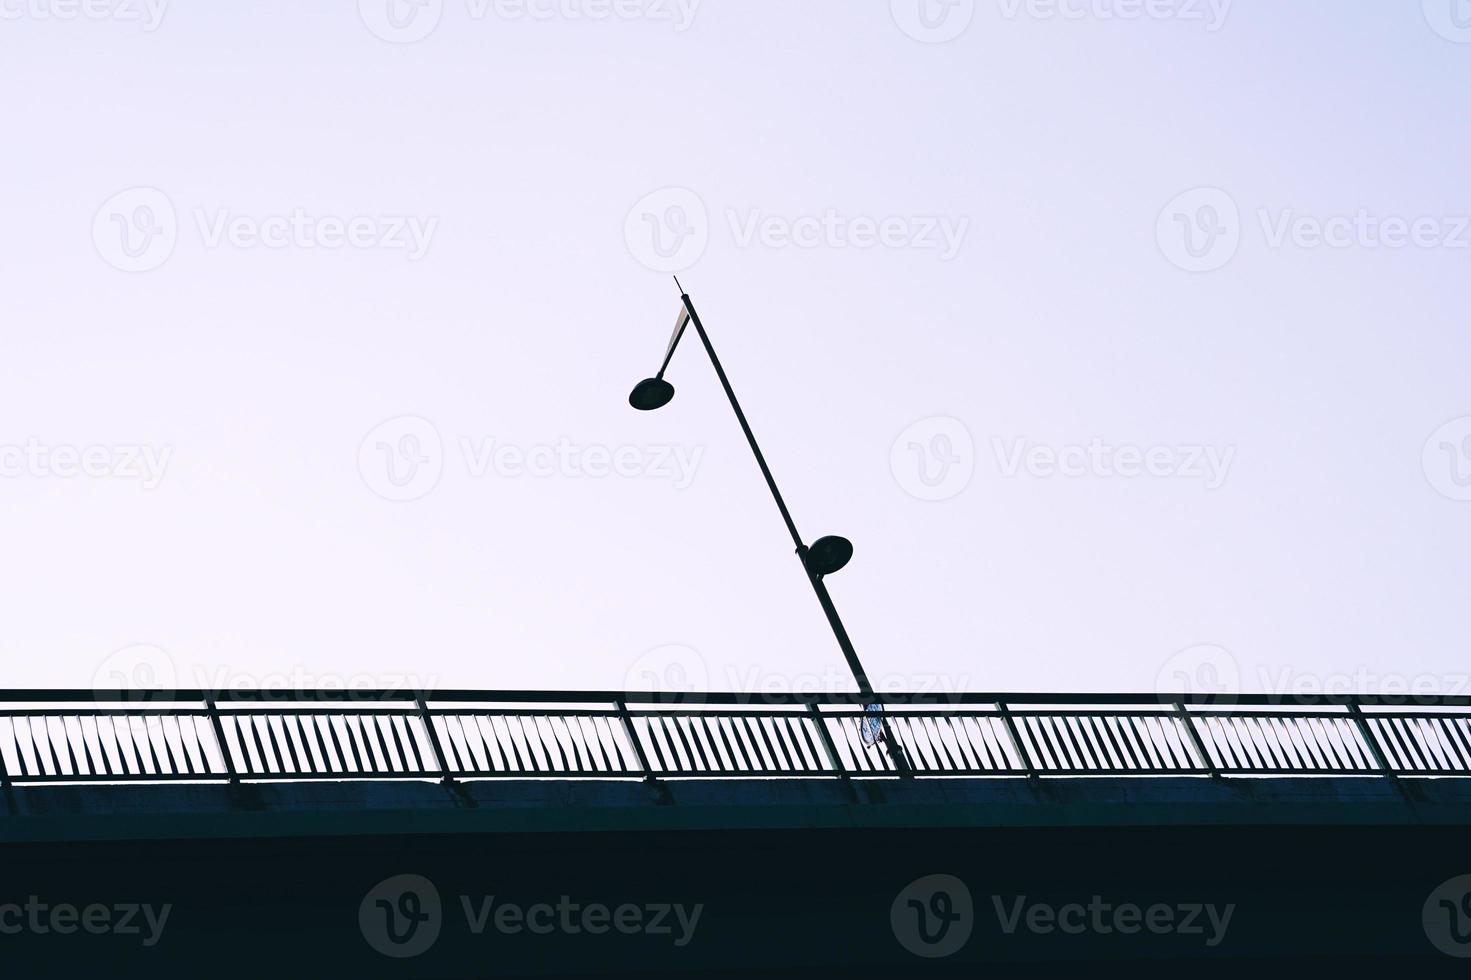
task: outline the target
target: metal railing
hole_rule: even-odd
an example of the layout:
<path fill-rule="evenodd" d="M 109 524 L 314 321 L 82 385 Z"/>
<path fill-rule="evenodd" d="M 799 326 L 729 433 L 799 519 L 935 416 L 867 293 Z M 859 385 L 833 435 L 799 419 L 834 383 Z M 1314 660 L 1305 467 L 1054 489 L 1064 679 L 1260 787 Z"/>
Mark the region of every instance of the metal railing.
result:
<path fill-rule="evenodd" d="M 749 697 L 732 694 L 669 695 L 614 692 L 189 691 L 159 692 L 0 691 L 0 786 L 47 783 L 386 779 L 593 778 L 597 779 L 958 777 L 1363 775 L 1384 777 L 1471 776 L 1471 697 L 1342 697 L 1299 698 L 1097 694 L 880 695 L 885 733 L 899 751 L 865 743 L 862 724 L 874 714 L 854 695 Z"/>

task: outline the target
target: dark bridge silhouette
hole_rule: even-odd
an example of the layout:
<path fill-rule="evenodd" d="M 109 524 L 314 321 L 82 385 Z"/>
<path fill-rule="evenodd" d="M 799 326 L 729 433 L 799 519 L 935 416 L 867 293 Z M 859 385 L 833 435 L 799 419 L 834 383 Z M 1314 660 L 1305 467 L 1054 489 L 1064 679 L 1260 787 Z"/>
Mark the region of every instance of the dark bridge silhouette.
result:
<path fill-rule="evenodd" d="M 0 693 L 0 862 L 0 961 L 16 974 L 107 971 L 249 976 L 351 971 L 364 976 L 584 975 L 602 972 L 876 976 L 1073 975 L 1082 963 L 1239 976 L 1244 968 L 1411 968 L 1421 977 L 1456 969 L 1471 951 L 1471 699 L 1205 697 L 1089 694 L 759 697 L 551 691 L 151 692 L 12 691 Z M 147 911 L 154 934 L 71 928 L 81 922 L 128 922 L 128 909 Z"/>

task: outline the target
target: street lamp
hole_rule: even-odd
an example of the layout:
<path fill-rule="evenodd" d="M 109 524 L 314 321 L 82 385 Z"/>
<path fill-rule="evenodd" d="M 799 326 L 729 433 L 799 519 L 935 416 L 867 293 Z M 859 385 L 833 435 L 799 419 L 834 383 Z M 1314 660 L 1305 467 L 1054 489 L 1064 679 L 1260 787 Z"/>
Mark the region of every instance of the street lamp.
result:
<path fill-rule="evenodd" d="M 847 565 L 853 554 L 853 545 L 847 538 L 834 535 L 821 537 L 808 546 L 799 533 L 689 295 L 680 287 L 682 305 L 661 366 L 657 374 L 638 383 L 629 396 L 630 406 L 641 411 L 651 411 L 667 405 L 674 396 L 674 387 L 663 377 L 688 325 L 693 324 L 744 434 L 793 542 L 797 554 L 854 678 L 869 714 L 863 718 L 860 728 L 864 743 L 871 746 L 888 732 L 878 704 L 872 702 L 874 691 L 822 579 Z M 884 737 L 890 756 L 901 773 L 909 770 L 893 738 Z"/>

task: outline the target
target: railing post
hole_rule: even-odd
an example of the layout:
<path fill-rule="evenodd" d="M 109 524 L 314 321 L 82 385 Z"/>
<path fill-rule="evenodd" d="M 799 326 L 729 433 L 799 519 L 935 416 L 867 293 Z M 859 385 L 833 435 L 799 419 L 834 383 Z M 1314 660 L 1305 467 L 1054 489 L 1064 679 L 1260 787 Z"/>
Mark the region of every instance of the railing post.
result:
<path fill-rule="evenodd" d="M 824 716 L 815 702 L 809 702 L 807 707 L 820 736 L 825 752 L 836 776 L 841 780 L 847 780 L 850 776 L 843 766 L 825 723 Z"/>
<path fill-rule="evenodd" d="M 0 751 L 0 793 L 4 798 L 7 811 L 11 814 L 16 814 L 18 809 L 12 785 L 5 762 L 3 751 Z M 19 742 L 15 741 L 17 754 L 19 754 Z M 12 717 L 12 735 L 14 722 Z"/>
<path fill-rule="evenodd" d="M 221 720 L 214 699 L 206 697 L 205 702 L 206 708 L 228 777 L 231 784 L 239 784 L 239 779 L 229 745 L 226 740 Z"/>
<path fill-rule="evenodd" d="M 1181 720 L 1194 746 L 1213 780 L 1222 778 L 1221 774 L 1209 753 L 1193 721 L 1183 702 L 1176 702 L 1174 706 L 1176 713 Z"/>
<path fill-rule="evenodd" d="M 453 784 L 455 780 L 451 774 L 437 731 L 434 726 L 432 717 L 422 696 L 418 696 L 414 700 L 426 729 L 426 732 L 440 770 L 442 781 L 447 784 Z"/>
<path fill-rule="evenodd" d="M 996 706 L 1004 722 L 1009 738 L 1018 757 L 1021 761 L 1029 779 L 1039 779 L 1039 774 L 1032 764 L 1026 751 L 1013 717 L 1006 703 L 997 701 Z"/>
<path fill-rule="evenodd" d="M 1346 702 L 1349 713 L 1354 720 L 1361 736 L 1364 740 L 1376 762 L 1386 777 L 1398 785 L 1398 776 L 1386 757 L 1360 709 L 1356 697 L 1349 697 Z"/>
<path fill-rule="evenodd" d="M 614 703 L 626 735 L 634 751 L 638 763 L 643 773 L 645 781 L 654 784 L 658 781 L 650 766 L 645 752 L 634 728 L 627 707 L 626 702 L 622 699 L 617 699 Z"/>

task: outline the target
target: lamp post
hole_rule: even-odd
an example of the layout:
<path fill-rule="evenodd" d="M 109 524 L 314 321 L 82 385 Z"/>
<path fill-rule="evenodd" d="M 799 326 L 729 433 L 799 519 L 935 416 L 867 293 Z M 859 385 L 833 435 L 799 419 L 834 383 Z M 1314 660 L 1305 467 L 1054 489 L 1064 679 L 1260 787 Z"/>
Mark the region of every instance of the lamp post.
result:
<path fill-rule="evenodd" d="M 641 412 L 663 408 L 673 397 L 675 388 L 663 377 L 688 325 L 693 324 L 750 447 L 794 545 L 809 582 L 826 617 L 870 714 L 864 718 L 860 728 L 865 744 L 871 745 L 882 737 L 897 771 L 907 773 L 909 769 L 881 714 L 881 705 L 871 703 L 874 691 L 824 582 L 824 577 L 843 568 L 853 556 L 853 546 L 847 538 L 834 535 L 821 537 L 808 546 L 801 537 L 689 294 L 680 286 L 682 306 L 662 364 L 657 374 L 636 384 L 629 398 L 630 405 Z"/>

